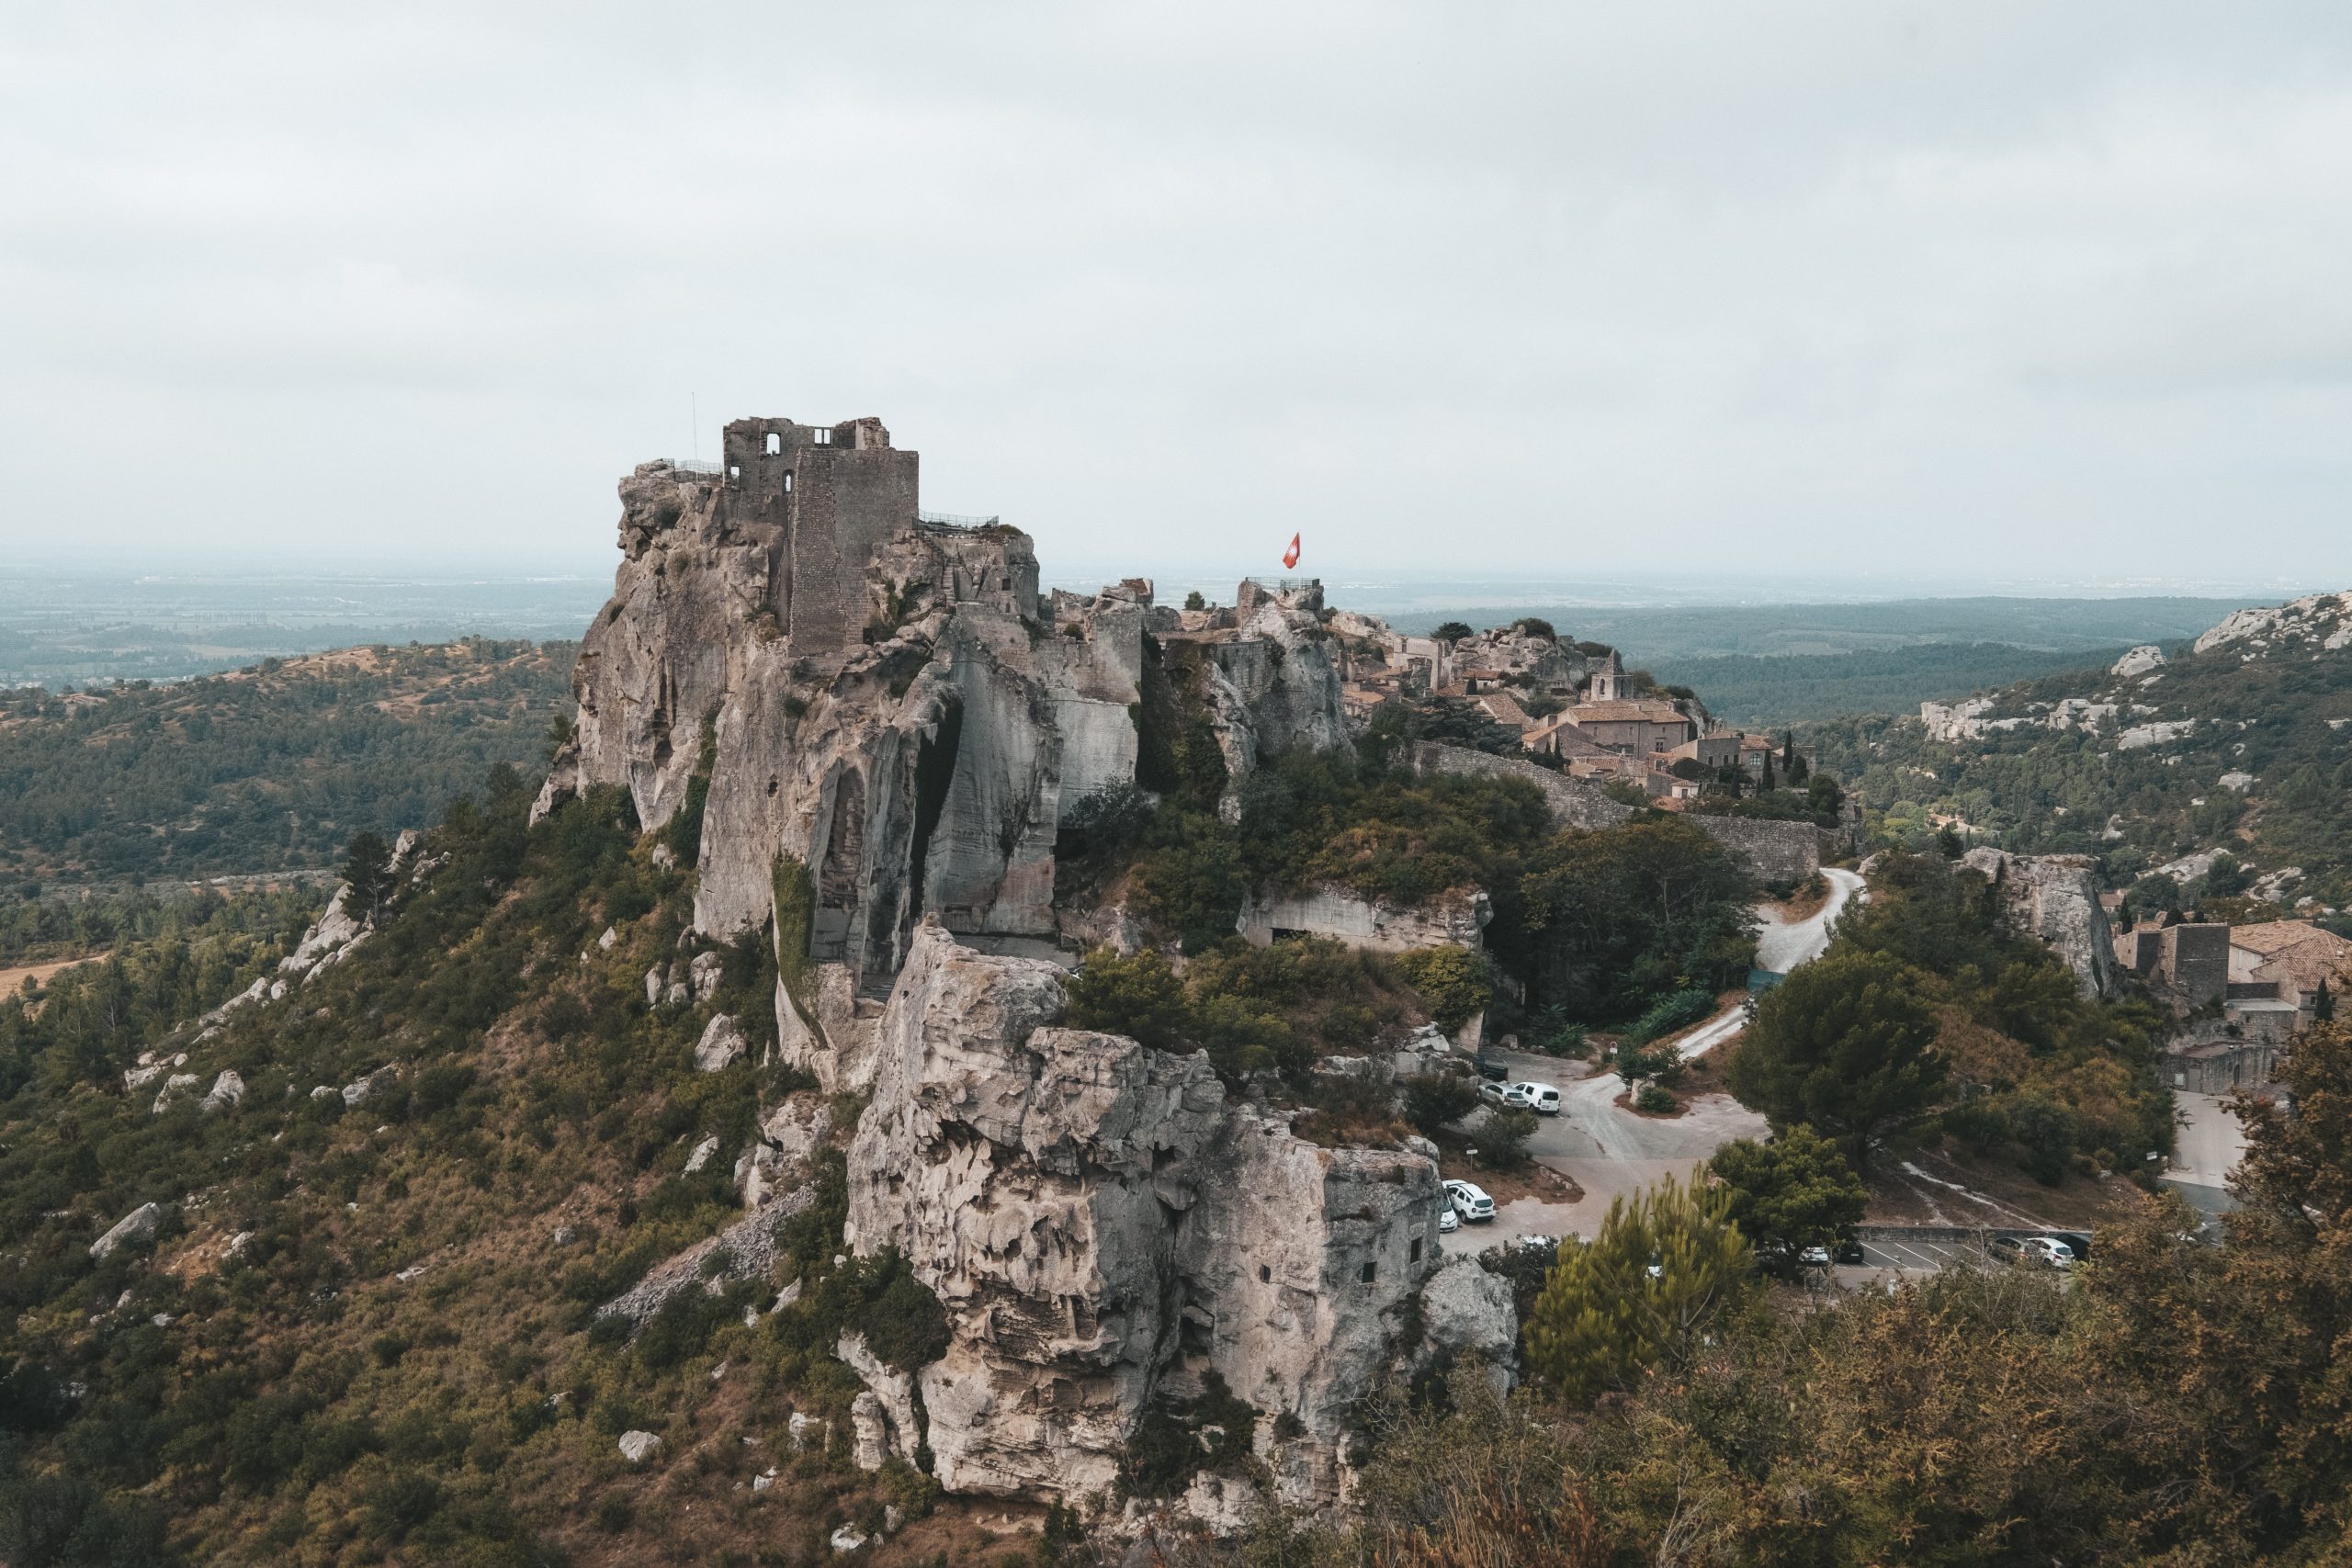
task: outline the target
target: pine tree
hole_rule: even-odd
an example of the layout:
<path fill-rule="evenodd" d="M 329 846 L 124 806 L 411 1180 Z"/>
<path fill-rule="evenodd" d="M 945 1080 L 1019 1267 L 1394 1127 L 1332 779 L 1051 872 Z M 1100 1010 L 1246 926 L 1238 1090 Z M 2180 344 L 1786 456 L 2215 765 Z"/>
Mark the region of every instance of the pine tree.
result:
<path fill-rule="evenodd" d="M 1750 1247 L 1726 1215 L 1734 1195 L 1727 1187 L 1708 1188 L 1696 1170 L 1688 1185 L 1673 1176 L 1627 1200 L 1618 1195 L 1592 1243 L 1568 1237 L 1527 1322 L 1525 1337 L 1530 1366 L 1571 1404 L 1587 1404 L 1602 1393 L 1630 1388 L 1652 1367 L 1679 1359 L 1716 1319 L 1736 1306 L 1747 1294 L 1754 1274 Z"/>
<path fill-rule="evenodd" d="M 343 875 L 350 889 L 347 907 L 356 918 L 373 920 L 392 888 L 390 849 L 379 834 L 365 830 L 352 839 Z"/>

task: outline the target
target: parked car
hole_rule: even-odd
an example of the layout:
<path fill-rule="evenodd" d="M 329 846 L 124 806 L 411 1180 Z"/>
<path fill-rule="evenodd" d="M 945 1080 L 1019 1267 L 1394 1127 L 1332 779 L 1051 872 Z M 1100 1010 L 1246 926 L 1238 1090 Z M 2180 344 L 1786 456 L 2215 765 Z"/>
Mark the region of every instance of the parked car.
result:
<path fill-rule="evenodd" d="M 1457 1231 L 1461 1224 L 1460 1218 L 1449 1197 L 1449 1201 L 1441 1211 L 1438 1221 L 1438 1229 L 1442 1234 Z"/>
<path fill-rule="evenodd" d="M 1836 1260 L 1839 1264 L 1860 1265 L 1866 1262 L 1866 1253 L 1862 1243 L 1858 1239 L 1848 1237 L 1839 1240 L 1834 1249 Z"/>
<path fill-rule="evenodd" d="M 1509 1070 L 1506 1066 L 1480 1054 L 1476 1059 L 1476 1070 L 1481 1077 L 1498 1082 L 1509 1079 Z"/>
<path fill-rule="evenodd" d="M 1562 1100 L 1561 1091 L 1555 1087 L 1546 1083 L 1529 1082 L 1512 1087 L 1527 1089 L 1526 1107 L 1542 1115 L 1556 1115 L 1561 1111 Z"/>
<path fill-rule="evenodd" d="M 2022 1263 L 2026 1261 L 2024 1245 L 2021 1239 L 2014 1236 L 2001 1235 L 1993 1237 L 1987 1245 L 1988 1255 L 1997 1261 Z"/>
<path fill-rule="evenodd" d="M 1490 1223 L 1496 1216 L 1496 1206 L 1491 1197 L 1476 1184 L 1462 1179 L 1448 1179 L 1442 1183 L 1454 1213 L 1463 1224 Z"/>
<path fill-rule="evenodd" d="M 1799 1255 L 1799 1263 L 1807 1268 L 1826 1269 L 1829 1267 L 1832 1260 L 1829 1248 L 1820 1246 L 1813 1246 L 1803 1248 Z"/>
<path fill-rule="evenodd" d="M 2051 1236 L 2041 1235 L 2026 1238 L 2022 1244 L 2023 1253 L 2043 1266 L 2062 1269 L 2071 1268 L 2075 1260 L 2072 1248 L 2064 1241 Z"/>
<path fill-rule="evenodd" d="M 1534 1086 L 1523 1083 L 1500 1083 L 1488 1081 L 1481 1084 L 1479 1093 L 1483 1101 L 1508 1109 L 1528 1109 L 1532 1106 Z"/>

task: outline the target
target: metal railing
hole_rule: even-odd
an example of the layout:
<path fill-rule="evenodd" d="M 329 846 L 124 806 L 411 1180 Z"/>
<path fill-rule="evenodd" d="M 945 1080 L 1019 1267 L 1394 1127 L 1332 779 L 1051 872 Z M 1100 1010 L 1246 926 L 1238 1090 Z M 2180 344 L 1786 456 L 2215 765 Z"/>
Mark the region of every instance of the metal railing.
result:
<path fill-rule="evenodd" d="M 999 525 L 1000 518 L 994 515 L 982 516 L 978 515 L 955 514 L 927 511 L 918 511 L 918 522 L 926 526 L 956 531 L 972 531 L 979 528 Z"/>
<path fill-rule="evenodd" d="M 724 477 L 726 465 L 717 461 L 671 458 L 667 460 L 673 471 L 695 476 L 714 478 Z"/>

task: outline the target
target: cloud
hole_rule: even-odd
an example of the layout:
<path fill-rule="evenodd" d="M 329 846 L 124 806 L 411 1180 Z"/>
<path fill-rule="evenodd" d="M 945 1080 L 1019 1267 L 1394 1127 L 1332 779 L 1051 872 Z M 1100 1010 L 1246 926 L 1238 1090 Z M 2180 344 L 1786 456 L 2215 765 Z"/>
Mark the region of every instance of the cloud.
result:
<path fill-rule="evenodd" d="M 1249 567 L 1298 528 L 1324 570 L 1916 570 L 1939 557 L 2081 575 L 2129 556 L 2345 581 L 2352 258 L 2352 25 L 2338 7 L 1702 6 L 1651 9 L 1169 6 L 59 7 L 15 25 L 1 57 L 0 423 L 22 457 L 10 532 L 157 548 L 580 555 L 608 549 L 614 478 L 639 458 L 711 450 L 724 417 L 881 415 L 923 458 L 927 498 L 1030 527 L 1046 562 Z"/>

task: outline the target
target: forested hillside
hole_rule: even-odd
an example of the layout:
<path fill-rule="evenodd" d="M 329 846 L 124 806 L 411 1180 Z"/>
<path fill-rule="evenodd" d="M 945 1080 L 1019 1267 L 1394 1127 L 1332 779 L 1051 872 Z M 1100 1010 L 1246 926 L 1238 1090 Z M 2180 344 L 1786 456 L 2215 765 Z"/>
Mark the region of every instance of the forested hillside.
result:
<path fill-rule="evenodd" d="M 2172 873 L 2179 894 L 2241 895 L 2265 873 L 2282 874 L 2267 890 L 2338 908 L 2352 903 L 2352 649 L 2321 636 L 2229 640 L 2123 676 L 2096 666 L 2018 683 L 1991 694 L 1962 720 L 1974 732 L 1955 739 L 1933 739 L 1916 713 L 1841 718 L 1808 728 L 1801 738 L 1843 776 L 1860 779 L 1875 824 L 1889 840 L 1920 842 L 1934 835 L 1934 818 L 1955 818 L 1962 836 L 2024 852 L 2077 852 L 2101 855 L 2110 882 L 2121 886 L 2187 856 L 2217 851 L 2229 858 L 2217 869 L 2197 861 Z"/>
<path fill-rule="evenodd" d="M 356 832 L 391 833 L 436 819 L 446 800 L 493 762 L 534 763 L 543 755 L 550 723 L 568 709 L 572 644 L 469 640 L 445 645 L 352 649 L 175 684 L 131 683 L 103 694 L 56 695 L 34 687 L 0 696 L 0 872 L 23 894 L 26 884 L 209 876 L 332 866 Z"/>
<path fill-rule="evenodd" d="M 1991 642 L 1938 643 L 1836 653 L 1726 656 L 1652 660 L 1650 671 L 1659 681 L 1690 687 L 1702 694 L 1711 715 L 1735 725 L 1772 729 L 1848 715 L 1915 711 L 1921 701 L 1948 698 L 2080 667 L 2088 660 L 2109 662 L 2124 649 L 2058 651 Z"/>

